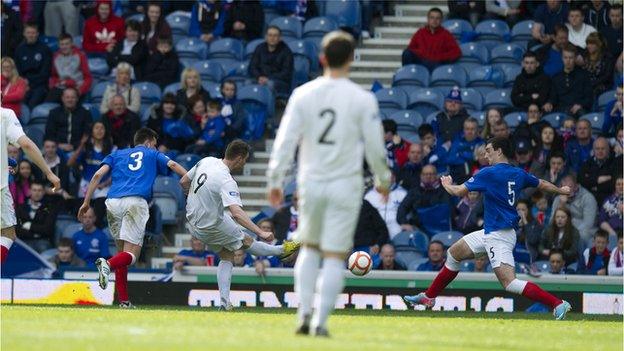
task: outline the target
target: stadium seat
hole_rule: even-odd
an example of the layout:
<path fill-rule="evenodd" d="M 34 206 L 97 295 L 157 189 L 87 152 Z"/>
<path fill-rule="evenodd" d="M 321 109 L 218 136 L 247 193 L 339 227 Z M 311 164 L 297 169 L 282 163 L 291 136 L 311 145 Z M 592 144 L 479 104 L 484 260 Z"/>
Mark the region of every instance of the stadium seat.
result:
<path fill-rule="evenodd" d="M 533 39 L 532 36 L 532 30 L 534 22 L 533 20 L 527 20 L 516 23 L 511 30 L 511 40 L 515 42 L 516 41 L 523 41 L 527 42 Z"/>
<path fill-rule="evenodd" d="M 502 88 L 504 83 L 505 78 L 503 72 L 497 68 L 492 66 L 480 66 L 470 71 L 469 74 L 468 87 L 487 87 Z"/>
<path fill-rule="evenodd" d="M 163 195 L 164 194 L 174 199 L 177 203 L 177 210 L 183 210 L 185 203 L 184 196 L 178 182 L 177 178 L 173 177 L 165 176 L 158 176 L 154 182 L 153 191 L 154 195 L 159 194 Z"/>
<path fill-rule="evenodd" d="M 293 70 L 293 88 L 301 85 L 309 81 L 310 79 L 311 66 L 310 62 L 307 57 L 300 55 L 294 55 Z"/>
<path fill-rule="evenodd" d="M 466 261 L 462 261 L 460 267 L 460 272 L 472 272 L 474 269 L 474 261 L 472 260 L 464 260 Z"/>
<path fill-rule="evenodd" d="M 478 35 L 478 41 L 485 42 L 486 46 L 491 45 L 490 43 L 503 42 L 509 35 L 510 31 L 509 27 L 505 21 L 499 20 L 484 20 L 477 24 L 475 30 Z"/>
<path fill-rule="evenodd" d="M 139 90 L 141 95 L 141 104 L 149 104 L 159 102 L 161 98 L 162 93 L 160 88 L 157 84 L 150 82 L 137 82 L 133 84 L 133 87 Z"/>
<path fill-rule="evenodd" d="M 223 77 L 223 71 L 220 64 L 217 63 L 210 60 L 202 60 L 204 61 L 199 61 L 195 63 L 192 67 L 198 71 L 200 75 L 202 80 L 208 80 L 216 82 L 220 82 Z"/>
<path fill-rule="evenodd" d="M 496 46 L 492 49 L 491 54 L 491 64 L 500 63 L 515 63 L 520 64 L 523 56 L 525 52 L 524 48 L 517 44 L 511 43 L 507 43 Z"/>
<path fill-rule="evenodd" d="M 490 60 L 490 53 L 487 47 L 477 42 L 472 42 L 466 43 L 460 45 L 462 55 L 458 62 L 461 63 L 470 63 L 487 64 Z"/>
<path fill-rule="evenodd" d="M 306 21 L 303 27 L 303 38 L 317 39 L 322 38 L 325 34 L 335 30 L 338 28 L 338 24 L 331 18 L 327 17 L 315 17 Z M 318 7 L 318 1 L 317 4 Z"/>
<path fill-rule="evenodd" d="M 463 233 L 455 231 L 448 231 L 446 232 L 441 232 L 434 235 L 431 239 L 431 241 L 439 241 L 443 243 L 445 247 L 449 247 L 454 243 L 463 237 Z"/>
<path fill-rule="evenodd" d="M 201 159 L 201 157 L 195 154 L 179 154 L 175 159 L 176 162 L 186 169 L 189 170 L 197 164 Z"/>
<path fill-rule="evenodd" d="M 318 59 L 318 55 L 316 47 L 314 43 L 308 40 L 291 40 L 287 42 L 287 44 L 292 52 L 295 56 L 299 55 L 308 59 L 310 64 L 310 71 L 318 71 L 319 63 Z"/>
<path fill-rule="evenodd" d="M 414 251 L 396 251 L 395 254 L 395 259 L 405 267 L 409 267 L 412 262 L 415 262 L 424 257 L 421 253 Z"/>
<path fill-rule="evenodd" d="M 237 94 L 238 100 L 243 101 L 255 102 L 263 105 L 268 110 L 269 116 L 273 116 L 274 112 L 274 98 L 272 93 L 268 87 L 254 84 L 252 84 L 241 87 Z"/>
<path fill-rule="evenodd" d="M 470 114 L 470 116 L 476 119 L 480 127 L 483 127 L 485 124 L 486 115 L 486 111 L 471 111 Z"/>
<path fill-rule="evenodd" d="M 134 20 L 140 23 L 142 22 L 145 16 L 143 13 L 137 13 L 127 17 L 126 20 Z"/>
<path fill-rule="evenodd" d="M 453 86 L 465 87 L 467 83 L 468 79 L 468 75 L 464 69 L 464 68 L 459 65 L 453 64 L 455 65 L 443 65 L 438 67 L 434 69 L 431 75 L 431 79 L 430 84 L 431 87 L 446 86 L 454 87 Z"/>
<path fill-rule="evenodd" d="M 504 82 L 503 87 L 508 88 L 512 88 L 516 78 L 521 72 L 522 68 L 519 64 L 507 63 L 501 63 L 499 64 L 493 64 L 492 66 L 500 70 L 504 73 Z"/>
<path fill-rule="evenodd" d="M 429 85 L 430 75 L 428 70 L 425 66 L 412 64 L 404 66 L 397 70 L 393 77 L 393 87 L 409 86 L 413 86 L 426 87 Z"/>
<path fill-rule="evenodd" d="M 502 109 L 507 108 L 512 106 L 510 95 L 511 89 L 499 89 L 488 93 L 485 97 L 485 102 L 484 109 L 496 108 L 500 108 Z"/>
<path fill-rule="evenodd" d="M 248 73 L 249 65 L 249 61 L 241 61 L 239 62 L 234 62 L 227 64 L 222 64 L 222 68 L 224 72 L 226 78 L 234 81 L 238 84 L 239 83 L 245 83 L 251 79 Z"/>
<path fill-rule="evenodd" d="M 40 148 L 44 147 L 43 146 L 43 141 L 45 134 L 45 130 L 44 132 L 45 125 L 29 125 L 24 128 L 24 133 Z"/>
<path fill-rule="evenodd" d="M 175 49 L 180 59 L 187 58 L 201 60 L 205 59 L 207 56 L 207 51 L 208 51 L 206 43 L 197 38 L 186 37 L 179 40 L 175 45 Z"/>
<path fill-rule="evenodd" d="M 78 35 L 73 37 L 73 42 L 74 46 L 80 49 L 82 49 L 82 42 L 83 38 L 82 35 Z"/>
<path fill-rule="evenodd" d="M 615 99 L 616 91 L 617 90 L 609 90 L 599 95 L 598 100 L 598 111 L 604 111 L 606 108 L 607 104 L 611 101 Z"/>
<path fill-rule="evenodd" d="M 184 35 L 188 35 L 191 20 L 189 12 L 180 11 L 176 11 L 166 16 L 165 19 L 168 23 L 171 28 L 172 34 Z"/>
<path fill-rule="evenodd" d="M 303 27 L 301 21 L 297 17 L 283 16 L 275 18 L 270 21 L 270 25 L 280 28 L 282 33 L 282 37 L 289 38 L 294 38 L 298 39 L 302 37 Z"/>
<path fill-rule="evenodd" d="M 483 106 L 483 97 L 480 92 L 475 89 L 471 88 L 462 88 L 461 91 L 462 100 L 463 104 L 467 109 L 474 110 L 482 110 Z"/>
<path fill-rule="evenodd" d="M 411 247 L 410 241 L 410 237 L 411 233 L 409 232 L 403 231 L 394 236 L 393 240 L 392 238 L 392 243 L 395 248 L 395 249 L 404 248 L 408 249 L 409 250 L 410 245 Z"/>
<path fill-rule="evenodd" d="M 472 32 L 473 28 L 471 24 L 467 21 L 462 19 L 451 19 L 443 21 L 442 26 L 450 32 L 456 39 L 460 39 L 463 33 Z"/>
<path fill-rule="evenodd" d="M 334 1 L 327 1 L 325 4 L 325 16 L 329 17 L 335 20 L 339 27 L 344 28 L 350 28 L 357 37 L 361 30 L 361 19 L 362 17 L 360 1 L 338 0 Z"/>
<path fill-rule="evenodd" d="M 604 113 L 589 113 L 580 117 L 580 119 L 586 119 L 590 121 L 594 133 L 599 133 L 602 131 L 602 127 L 604 122 Z"/>
<path fill-rule="evenodd" d="M 47 45 L 51 52 L 54 53 L 59 50 L 59 41 L 57 37 L 51 36 L 40 36 L 40 41 Z"/>
<path fill-rule="evenodd" d="M 433 112 L 437 111 L 442 110 L 444 103 L 444 98 L 441 94 L 434 90 L 427 88 L 418 88 L 408 96 L 408 104 L 407 108 L 415 110 L 423 116 L 427 116 Z"/>
<path fill-rule="evenodd" d="M 208 59 L 223 58 L 228 58 L 240 61 L 243 59 L 244 50 L 243 45 L 241 41 L 237 39 L 228 38 L 224 38 L 212 42 L 209 47 L 208 52 Z"/>
<path fill-rule="evenodd" d="M 420 257 L 422 258 L 413 259 L 409 264 L 407 267 L 408 271 L 417 271 L 419 266 L 424 263 L 425 263 L 429 260 L 428 259 L 427 257 Z"/>
<path fill-rule="evenodd" d="M 553 128 L 558 129 L 566 118 L 568 117 L 565 113 L 555 112 L 543 116 L 542 119 L 543 120 L 549 123 Z"/>
<path fill-rule="evenodd" d="M 245 51 L 244 58 L 246 59 L 250 59 L 257 47 L 261 44 L 265 42 L 265 40 L 263 39 L 256 39 L 247 43 L 245 47 Z"/>
<path fill-rule="evenodd" d="M 53 261 L 55 256 L 58 254 L 58 249 L 56 248 L 50 248 L 52 249 L 48 249 L 40 253 L 41 257 L 46 261 Z"/>
<path fill-rule="evenodd" d="M 411 110 L 403 110 L 395 112 L 389 116 L 386 117 L 395 121 L 399 127 L 404 126 L 409 126 L 412 130 L 417 130 L 418 127 L 424 123 L 424 119 L 417 111 Z"/>
<path fill-rule="evenodd" d="M 107 76 L 109 73 L 109 68 L 106 60 L 102 58 L 88 58 L 88 63 L 89 71 L 94 75 L 92 76 L 100 77 Z"/>
<path fill-rule="evenodd" d="M 389 108 L 399 110 L 407 108 L 408 96 L 402 89 L 398 88 L 384 88 L 374 93 L 376 97 L 380 108 Z"/>
<path fill-rule="evenodd" d="M 435 120 L 436 122 L 437 116 L 441 111 L 437 110 L 432 112 L 425 118 L 425 123 L 428 124 L 432 125 Z"/>
<path fill-rule="evenodd" d="M 211 81 L 202 81 L 202 86 L 209 94 L 211 98 L 216 99 L 221 99 L 222 97 L 220 89 L 220 83 L 215 82 Z"/>
<path fill-rule="evenodd" d="M 173 225 L 177 224 L 178 204 L 176 199 L 167 194 L 154 193 L 153 200 L 160 210 L 162 215 L 162 224 Z"/>
<path fill-rule="evenodd" d="M 515 113 L 510 113 L 504 116 L 504 119 L 510 129 L 515 130 L 518 125 L 523 121 L 527 121 L 527 114 L 524 112 L 513 112 Z"/>
<path fill-rule="evenodd" d="M 550 264 L 550 262 L 546 260 L 541 260 L 539 261 L 535 261 L 533 264 L 537 270 L 538 269 L 541 272 L 549 272 L 551 267 Z"/>
<path fill-rule="evenodd" d="M 57 103 L 51 103 L 47 102 L 36 106 L 30 113 L 29 124 L 44 123 L 45 125 L 45 121 L 47 121 L 50 111 L 57 107 L 61 105 Z"/>
<path fill-rule="evenodd" d="M 414 247 L 417 251 L 423 253 L 423 255 L 427 253 L 428 249 L 429 240 L 428 236 L 424 233 L 417 231 L 410 235 L 410 245 Z"/>
<path fill-rule="evenodd" d="M 82 230 L 82 224 L 80 223 L 74 223 L 64 227 L 63 230 L 62 237 L 65 238 L 72 238 L 74 233 L 78 232 L 78 231 Z"/>
<path fill-rule="evenodd" d="M 618 239 L 617 234 L 609 234 L 608 240 L 609 240 L 608 246 L 607 246 L 610 251 L 613 252 L 613 251 L 617 245 L 618 241 Z"/>
<path fill-rule="evenodd" d="M 181 83 L 179 82 L 175 82 L 177 83 L 173 83 L 166 86 L 163 91 L 163 95 L 167 93 L 171 93 L 176 94 L 176 93 L 181 87 Z"/>
<path fill-rule="evenodd" d="M 92 104 L 100 104 L 103 98 L 103 96 L 107 87 L 110 83 L 105 81 L 104 82 L 100 82 L 94 85 L 91 90 L 90 95 L 91 93 L 91 99 L 90 99 Z"/>
<path fill-rule="evenodd" d="M 568 270 L 573 272 L 577 272 L 578 268 L 578 262 L 575 262 L 571 264 L 566 267 L 567 269 Z M 610 250 L 611 252 L 611 249 Z"/>

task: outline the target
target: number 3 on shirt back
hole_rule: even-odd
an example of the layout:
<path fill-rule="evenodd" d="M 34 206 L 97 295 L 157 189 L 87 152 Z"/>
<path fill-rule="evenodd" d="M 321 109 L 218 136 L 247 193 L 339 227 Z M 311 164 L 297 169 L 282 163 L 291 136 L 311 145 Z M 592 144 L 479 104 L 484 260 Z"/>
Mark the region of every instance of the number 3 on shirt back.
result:
<path fill-rule="evenodd" d="M 132 171 L 136 171 L 140 169 L 142 166 L 143 152 L 139 151 L 140 152 L 135 152 L 129 155 L 134 160 L 134 164 L 130 163 L 129 165 L 128 163 L 128 168 Z"/>

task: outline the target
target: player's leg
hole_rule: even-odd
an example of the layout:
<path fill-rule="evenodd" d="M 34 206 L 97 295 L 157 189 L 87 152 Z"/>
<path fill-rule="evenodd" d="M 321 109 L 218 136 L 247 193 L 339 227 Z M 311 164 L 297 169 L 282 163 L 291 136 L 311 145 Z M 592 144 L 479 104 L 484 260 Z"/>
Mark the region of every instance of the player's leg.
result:
<path fill-rule="evenodd" d="M 232 306 L 230 300 L 230 290 L 232 273 L 233 265 L 233 252 L 225 248 L 224 248 L 218 252 L 220 260 L 218 265 L 217 276 L 218 286 L 220 294 L 220 310 L 231 310 Z"/>
<path fill-rule="evenodd" d="M 287 258 L 294 254 L 299 249 L 300 245 L 298 242 L 290 241 L 286 241 L 281 245 L 273 245 L 260 241 L 255 240 L 250 236 L 245 234 L 243 240 L 243 244 L 242 248 L 253 255 L 260 256 L 277 256 L 281 259 Z"/>
<path fill-rule="evenodd" d="M 16 238 L 15 229 L 17 222 L 14 210 L 12 196 L 7 186 L 1 190 L 0 199 L 0 208 L 1 206 L 0 219 L 1 232 L 0 241 L 0 263 L 4 263 L 8 255 L 9 250 Z"/>

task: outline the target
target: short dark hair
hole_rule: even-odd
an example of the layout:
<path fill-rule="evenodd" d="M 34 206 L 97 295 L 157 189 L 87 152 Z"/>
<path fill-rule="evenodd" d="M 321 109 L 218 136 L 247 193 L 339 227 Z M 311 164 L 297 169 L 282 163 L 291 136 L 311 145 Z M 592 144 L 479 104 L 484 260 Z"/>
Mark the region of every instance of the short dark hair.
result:
<path fill-rule="evenodd" d="M 277 30 L 280 35 L 282 34 L 282 31 L 278 26 L 274 25 L 269 25 L 266 30 L 266 32 L 267 34 L 270 29 L 274 29 Z"/>
<path fill-rule="evenodd" d="M 131 29 L 140 33 L 141 33 L 141 25 L 138 21 L 134 20 L 127 20 L 125 24 L 125 29 Z"/>
<path fill-rule="evenodd" d="M 535 52 L 531 51 L 527 51 L 523 56 L 523 60 L 525 58 L 533 58 L 537 59 L 537 56 Z"/>
<path fill-rule="evenodd" d="M 355 46 L 355 42 L 351 34 L 339 30 L 337 31 L 333 31 L 325 35 L 321 45 L 323 54 L 327 61 L 328 66 L 331 68 L 338 68 L 343 66 L 354 58 L 353 57 Z"/>
<path fill-rule="evenodd" d="M 200 94 L 196 94 L 192 96 L 187 100 L 187 106 L 189 111 L 192 113 L 194 111 L 192 111 L 196 103 L 200 101 L 205 104 L 205 102 Z"/>
<path fill-rule="evenodd" d="M 438 244 L 442 246 L 443 248 L 445 247 L 444 243 L 439 240 L 434 240 L 430 242 L 428 246 L 428 250 L 433 244 Z"/>
<path fill-rule="evenodd" d="M 249 144 L 244 141 L 240 139 L 236 139 L 229 143 L 225 151 L 225 159 L 229 160 L 233 160 L 239 156 L 246 157 L 250 154 L 251 148 Z"/>
<path fill-rule="evenodd" d="M 223 89 L 225 85 L 226 84 L 230 84 L 234 86 L 235 96 L 238 90 L 238 89 L 237 85 L 235 81 L 231 79 L 227 79 L 223 80 L 220 86 L 220 89 L 221 93 Z"/>
<path fill-rule="evenodd" d="M 490 139 L 489 139 L 487 143 L 492 145 L 493 150 L 501 150 L 504 156 L 509 159 L 512 159 L 514 155 L 513 155 L 511 142 L 508 138 L 500 137 L 494 137 Z"/>
<path fill-rule="evenodd" d="M 208 100 L 208 101 L 206 104 L 207 109 L 215 109 L 219 110 L 221 107 L 221 105 L 219 101 L 214 99 L 210 99 L 212 100 Z"/>
<path fill-rule="evenodd" d="M 70 34 L 63 32 L 65 33 L 61 33 L 58 38 L 59 42 L 65 40 L 73 40 L 73 38 Z"/>
<path fill-rule="evenodd" d="M 583 17 L 584 15 L 583 10 L 579 7 L 573 7 L 569 9 L 569 13 L 576 11 L 578 11 Z"/>
<path fill-rule="evenodd" d="M 171 46 L 173 46 L 173 43 L 171 38 L 166 36 L 159 36 L 157 40 L 157 44 L 167 44 Z M 158 6 L 160 5 L 155 5 Z"/>
<path fill-rule="evenodd" d="M 566 158 L 563 152 L 558 150 L 556 150 L 551 152 L 549 157 L 548 159 L 550 163 L 550 159 L 555 158 L 560 158 L 564 160 L 565 163 Z"/>
<path fill-rule="evenodd" d="M 435 7 L 431 8 L 427 13 L 427 16 L 433 12 L 437 12 L 438 13 L 443 17 L 443 13 L 441 9 L 437 7 Z"/>
<path fill-rule="evenodd" d="M 464 120 L 464 124 L 467 123 L 472 123 L 477 125 L 477 127 L 479 123 L 477 119 L 473 117 L 469 117 Z"/>
<path fill-rule="evenodd" d="M 74 91 L 77 97 L 79 98 L 80 96 L 79 90 L 76 87 L 72 86 L 68 86 L 63 89 L 62 94 L 64 94 L 66 90 L 67 91 Z"/>
<path fill-rule="evenodd" d="M 45 184 L 42 181 L 38 180 L 32 180 L 30 183 L 30 187 L 35 186 L 40 186 L 44 188 L 45 188 Z M 31 165 L 32 167 L 32 164 Z"/>
<path fill-rule="evenodd" d="M 39 24 L 37 22 L 33 21 L 27 21 L 24 25 L 24 29 L 29 27 L 37 29 L 38 32 L 39 30 Z"/>
<path fill-rule="evenodd" d="M 149 140 L 156 140 L 158 139 L 158 135 L 153 129 L 145 127 L 143 127 L 137 131 L 134 136 L 134 145 L 140 145 L 144 143 Z"/>
<path fill-rule="evenodd" d="M 549 253 L 549 257 L 553 255 L 554 254 L 560 254 L 565 262 L 565 258 L 563 254 L 563 250 L 558 248 L 552 248 Z"/>
<path fill-rule="evenodd" d="M 557 34 L 561 31 L 567 33 L 565 34 L 569 34 L 569 30 L 568 30 L 567 26 L 560 24 L 556 24 L 554 27 L 553 33 L 556 35 Z"/>
<path fill-rule="evenodd" d="M 573 44 L 569 43 L 565 45 L 564 45 L 562 49 L 562 52 L 566 52 L 573 53 L 575 56 L 577 53 L 577 48 Z"/>
<path fill-rule="evenodd" d="M 71 238 L 60 238 L 57 247 L 69 247 L 73 249 L 73 242 Z"/>
<path fill-rule="evenodd" d="M 177 104 L 177 99 L 175 94 L 171 92 L 168 92 L 164 94 L 161 101 L 162 104 L 169 103 L 178 105 Z"/>
<path fill-rule="evenodd" d="M 394 134 L 396 134 L 398 129 L 397 123 L 393 120 L 389 119 L 386 119 L 382 121 L 382 125 L 383 127 L 384 133 L 390 132 Z"/>
<path fill-rule="evenodd" d="M 434 130 L 432 126 L 430 124 L 426 123 L 418 127 L 418 134 L 421 139 L 430 134 L 434 134 Z"/>
<path fill-rule="evenodd" d="M 616 3 L 611 5 L 610 10 L 618 10 L 616 11 L 621 12 L 623 8 L 622 4 L 618 3 Z"/>
<path fill-rule="evenodd" d="M 598 229 L 594 235 L 594 238 L 601 237 L 607 240 L 608 242 L 609 238 L 609 234 L 606 231 L 602 229 Z"/>

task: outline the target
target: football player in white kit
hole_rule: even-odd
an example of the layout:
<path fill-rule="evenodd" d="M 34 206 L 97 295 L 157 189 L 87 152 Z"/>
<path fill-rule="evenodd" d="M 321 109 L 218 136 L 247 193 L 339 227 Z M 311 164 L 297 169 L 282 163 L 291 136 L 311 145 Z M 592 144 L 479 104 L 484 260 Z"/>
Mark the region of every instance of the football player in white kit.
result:
<path fill-rule="evenodd" d="M 391 175 L 387 165 L 382 128 L 377 101 L 373 95 L 348 79 L 355 44 L 351 35 L 341 31 L 333 31 L 323 38 L 320 60 L 324 68 L 324 75 L 294 90 L 287 105 L 273 148 L 267 173 L 269 180 L 269 200 L 275 208 L 283 202 L 282 183 L 287 170 L 291 165 L 295 149 L 299 147 L 297 180 L 299 197 L 300 219 L 296 237 L 303 245 L 295 266 L 295 288 L 299 301 L 297 334 L 328 336 L 326 322 L 344 285 L 343 271 L 345 266 L 345 260 L 353 245 L 353 239 L 364 192 L 363 173 L 363 161 L 365 157 L 375 176 L 375 184 L 378 190 L 387 197 Z M 311 311 L 316 286 L 320 295 L 320 307 Z M 321 259 L 323 263 L 319 274 Z"/>
<path fill-rule="evenodd" d="M 186 211 L 187 227 L 190 231 L 192 236 L 200 240 L 213 251 L 218 253 L 220 260 L 217 273 L 217 278 L 220 294 L 220 310 L 228 310 L 232 309 L 229 297 L 232 272 L 234 251 L 242 248 L 253 255 L 262 256 L 278 256 L 282 259 L 289 257 L 299 249 L 299 243 L 292 241 L 286 241 L 281 245 L 271 245 L 254 239 L 242 231 L 239 224 L 254 233 L 261 239 L 267 241 L 273 240 L 273 233 L 261 230 L 249 217 L 242 208 L 242 202 L 237 184 L 231 175 L 232 171 L 242 170 L 249 156 L 250 146 L 241 140 L 233 140 L 226 149 L 224 159 L 208 157 L 201 160 L 179 181 L 187 194 L 188 192 Z M 225 212 L 226 207 L 230 212 L 231 216 Z"/>
<path fill-rule="evenodd" d="M 60 180 L 51 170 L 47 165 L 43 158 L 39 149 L 36 145 L 29 137 L 25 135 L 20 123 L 13 110 L 4 108 L 0 108 L 1 119 L 0 138 L 0 160 L 1 164 L 0 185 L 1 185 L 0 220 L 1 233 L 0 240 L 0 263 L 4 263 L 8 255 L 9 250 L 16 238 L 15 229 L 17 222 L 14 210 L 13 201 L 8 185 L 8 177 L 9 173 L 7 149 L 9 144 L 22 148 L 24 152 L 33 163 L 42 170 L 46 177 L 53 184 L 53 190 L 60 189 Z"/>

